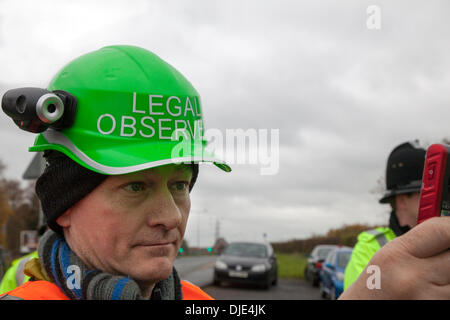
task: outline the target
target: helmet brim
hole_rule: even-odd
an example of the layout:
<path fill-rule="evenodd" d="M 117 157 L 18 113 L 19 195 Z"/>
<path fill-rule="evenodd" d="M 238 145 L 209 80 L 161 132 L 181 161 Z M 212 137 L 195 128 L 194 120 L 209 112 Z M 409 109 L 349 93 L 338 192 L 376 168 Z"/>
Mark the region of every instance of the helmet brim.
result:
<path fill-rule="evenodd" d="M 386 191 L 385 193 L 379 201 L 379 203 L 385 204 L 390 202 L 392 197 L 397 196 L 395 195 L 407 194 L 411 193 L 420 192 L 422 183 L 421 180 L 416 180 L 407 185 L 399 187 L 398 188 Z"/>
<path fill-rule="evenodd" d="M 151 142 L 147 144 L 141 142 L 137 143 L 131 143 L 111 148 L 92 145 L 88 147 L 84 146 L 82 151 L 61 132 L 49 129 L 39 136 L 34 146 L 28 149 L 34 152 L 48 150 L 56 150 L 62 152 L 76 162 L 90 170 L 103 174 L 110 175 L 117 175 L 130 173 L 170 164 L 193 163 L 212 163 L 225 172 L 230 172 L 231 168 L 226 162 L 218 158 L 201 143 L 181 142 L 177 141 Z"/>

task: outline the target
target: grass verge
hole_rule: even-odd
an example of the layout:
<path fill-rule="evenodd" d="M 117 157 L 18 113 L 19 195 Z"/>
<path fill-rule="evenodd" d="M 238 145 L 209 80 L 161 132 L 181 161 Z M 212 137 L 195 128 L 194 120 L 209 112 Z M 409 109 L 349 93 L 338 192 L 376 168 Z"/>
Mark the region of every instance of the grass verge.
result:
<path fill-rule="evenodd" d="M 304 279 L 304 272 L 306 265 L 307 261 L 306 257 L 302 254 L 298 253 L 291 254 L 277 253 L 278 267 L 278 276 L 281 278 L 291 278 Z"/>

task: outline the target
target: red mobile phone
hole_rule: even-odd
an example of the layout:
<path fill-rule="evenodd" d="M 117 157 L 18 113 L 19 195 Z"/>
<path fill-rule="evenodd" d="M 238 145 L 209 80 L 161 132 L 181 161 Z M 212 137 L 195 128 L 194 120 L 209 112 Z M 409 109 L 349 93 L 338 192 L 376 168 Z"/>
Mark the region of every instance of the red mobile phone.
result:
<path fill-rule="evenodd" d="M 439 216 L 450 216 L 450 183 L 449 185 L 450 163 L 448 156 L 450 150 L 450 146 L 439 144 L 433 144 L 428 149 L 426 155 L 421 189 L 418 219 L 418 224 L 432 217 Z"/>

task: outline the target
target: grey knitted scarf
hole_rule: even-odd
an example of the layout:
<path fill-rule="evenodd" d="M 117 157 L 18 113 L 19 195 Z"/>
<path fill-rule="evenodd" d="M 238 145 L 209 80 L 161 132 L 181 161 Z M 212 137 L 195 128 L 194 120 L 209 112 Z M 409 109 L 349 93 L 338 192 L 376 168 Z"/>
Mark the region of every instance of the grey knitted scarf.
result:
<path fill-rule="evenodd" d="M 38 253 L 40 261 L 50 278 L 64 293 L 68 298 L 76 300 L 143 300 L 140 290 L 136 282 L 129 277 L 112 275 L 98 270 L 89 270 L 81 260 L 69 247 L 64 238 L 50 229 L 41 237 L 38 248 Z M 157 283 L 154 288 L 152 293 L 151 300 L 182 300 L 181 282 L 174 267 L 173 272 L 168 278 Z"/>

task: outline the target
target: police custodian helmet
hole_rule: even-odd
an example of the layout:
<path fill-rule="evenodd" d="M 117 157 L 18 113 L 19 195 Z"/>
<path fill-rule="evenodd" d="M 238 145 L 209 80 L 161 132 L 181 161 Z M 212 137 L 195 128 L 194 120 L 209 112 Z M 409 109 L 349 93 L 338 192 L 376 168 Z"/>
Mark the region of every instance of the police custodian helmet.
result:
<path fill-rule="evenodd" d="M 382 198 L 378 201 L 381 203 L 389 203 L 392 197 L 399 194 L 406 194 L 416 192 L 420 192 L 426 152 L 424 148 L 420 147 L 417 140 L 414 141 L 402 143 L 393 150 L 390 154 L 387 162 L 386 175 L 386 191 Z"/>

